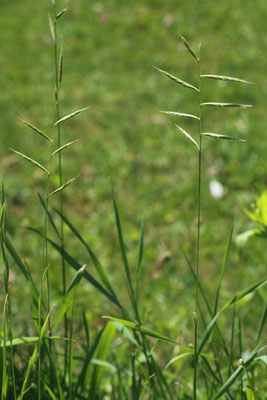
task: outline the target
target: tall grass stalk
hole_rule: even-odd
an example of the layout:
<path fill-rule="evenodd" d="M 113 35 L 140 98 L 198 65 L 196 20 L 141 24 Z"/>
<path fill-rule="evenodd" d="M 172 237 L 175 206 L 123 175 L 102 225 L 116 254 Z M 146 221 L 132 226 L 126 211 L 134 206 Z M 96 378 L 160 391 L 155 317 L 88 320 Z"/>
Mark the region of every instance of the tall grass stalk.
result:
<path fill-rule="evenodd" d="M 60 120 L 60 90 L 62 78 L 63 60 L 62 49 L 59 58 L 58 46 L 58 42 L 57 23 L 58 19 L 56 5 L 56 0 L 52 0 L 53 6 L 53 18 L 54 40 L 54 60 L 55 82 L 55 123 Z M 58 164 L 59 186 L 62 187 L 63 183 L 62 156 L 61 150 L 58 153 Z M 63 297 L 66 292 L 66 274 L 65 259 L 61 255 L 62 282 L 63 288 Z M 64 226 L 63 221 L 64 220 L 60 219 L 60 226 L 61 248 L 64 252 L 65 243 L 64 245 Z M 61 125 L 58 123 L 55 128 L 57 132 L 57 149 L 61 148 Z M 67 342 L 65 344 L 64 367 L 64 377 L 67 371 L 68 357 L 68 350 L 69 348 Z M 68 336 L 68 321 L 66 313 L 64 316 L 64 335 L 66 339 Z M 60 198 L 60 204 L 59 208 L 61 213 L 63 214 L 64 195 L 63 190 L 59 192 Z"/>

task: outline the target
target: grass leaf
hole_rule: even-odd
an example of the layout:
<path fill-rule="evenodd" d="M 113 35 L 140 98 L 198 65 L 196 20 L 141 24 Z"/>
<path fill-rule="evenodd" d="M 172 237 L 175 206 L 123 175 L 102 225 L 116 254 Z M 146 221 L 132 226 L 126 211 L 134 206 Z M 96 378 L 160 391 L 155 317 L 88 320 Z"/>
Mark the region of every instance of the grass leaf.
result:
<path fill-rule="evenodd" d="M 9 149 L 21 157 L 25 159 L 31 163 L 47 173 L 49 176 L 49 171 L 42 165 L 33 159 L 20 152 L 17 151 L 11 148 Z"/>
<path fill-rule="evenodd" d="M 199 120 L 199 117 L 198 117 L 194 115 L 185 113 L 170 111 L 161 111 L 159 112 L 163 113 L 176 116 L 184 118 L 194 119 Z"/>
<path fill-rule="evenodd" d="M 246 142 L 246 140 L 241 139 L 230 136 L 224 135 L 213 133 L 203 133 L 200 135 L 205 136 L 211 137 L 217 139 L 229 140 L 242 142 Z"/>
<path fill-rule="evenodd" d="M 198 61 L 199 61 L 199 59 L 195 53 L 192 48 L 187 41 L 181 34 L 180 37 L 189 53 Z"/>
<path fill-rule="evenodd" d="M 253 107 L 253 105 L 247 104 L 230 103 L 212 102 L 204 102 L 206 103 L 201 103 L 201 106 L 205 106 L 220 107 L 226 107 L 235 108 L 233 107 L 242 108 L 249 108 Z"/>
<path fill-rule="evenodd" d="M 108 316 L 103 316 L 103 318 L 108 319 L 112 321 L 118 322 L 124 325 L 125 326 L 149 336 L 153 337 L 164 342 L 175 345 L 179 345 L 187 349 L 189 348 L 187 346 L 183 346 L 178 342 L 172 339 L 171 339 L 145 327 L 130 321 L 116 318 Z"/>
<path fill-rule="evenodd" d="M 214 399 L 215 400 L 216 400 L 223 396 L 225 392 L 229 389 L 240 375 L 245 372 L 244 367 L 247 369 L 250 365 L 258 353 L 263 350 L 266 346 L 261 347 L 261 349 L 258 345 L 249 355 L 243 362 L 243 365 L 240 365 L 224 384 L 216 395 Z"/>
<path fill-rule="evenodd" d="M 87 244 L 78 231 L 68 219 L 67 217 L 62 214 L 59 210 L 55 209 L 55 210 L 65 223 L 73 233 L 85 247 L 86 248 L 91 259 L 99 276 L 106 287 L 110 293 L 112 293 L 115 298 L 117 298 L 117 296 L 111 284 L 108 276 L 103 266 L 92 250 L 90 246 Z"/>
<path fill-rule="evenodd" d="M 90 107 L 91 106 L 87 106 L 87 107 L 80 109 L 72 113 L 67 115 L 55 122 L 55 126 L 65 121 L 74 117 L 82 112 L 83 112 L 89 109 Z"/>
<path fill-rule="evenodd" d="M 63 145 L 54 151 L 51 155 L 51 157 L 52 157 L 58 153 L 62 151 L 73 144 L 77 142 L 78 142 L 78 140 L 74 140 L 74 141 L 69 142 Z"/>
<path fill-rule="evenodd" d="M 178 78 L 163 70 L 162 70 L 155 66 L 152 67 L 154 68 L 163 74 L 177 83 L 187 88 L 192 89 L 198 92 L 199 90 L 194 86 Z"/>
<path fill-rule="evenodd" d="M 51 142 L 52 142 L 52 139 L 39 129 L 33 125 L 26 121 L 20 117 L 18 116 L 19 119 L 26 125 L 34 131 L 38 133 L 41 136 L 47 140 Z"/>
<path fill-rule="evenodd" d="M 182 134 L 196 146 L 199 151 L 199 146 L 197 142 L 193 139 L 191 135 L 188 133 L 182 128 L 176 124 L 175 124 L 176 126 Z"/>
<path fill-rule="evenodd" d="M 68 309 L 71 305 L 76 291 L 79 284 L 84 274 L 85 266 L 85 265 L 79 269 L 74 276 L 68 288 L 64 297 L 58 307 L 58 309 L 54 320 L 52 325 L 52 329 L 56 329 L 55 328 Z"/>
<path fill-rule="evenodd" d="M 201 78 L 216 79 L 214 80 L 230 81 L 237 82 L 249 84 L 253 84 L 253 82 L 251 82 L 241 79 L 233 77 L 217 75 L 207 74 L 203 74 L 205 75 L 200 75 Z"/>
<path fill-rule="evenodd" d="M 240 300 L 249 294 L 254 292 L 262 287 L 266 284 L 267 284 L 267 279 L 260 281 L 244 290 L 237 295 L 233 297 L 230 301 L 223 306 L 220 310 L 213 318 L 208 325 L 204 333 L 200 344 L 198 350 L 198 355 L 200 354 L 204 346 L 208 340 L 210 336 L 212 330 L 220 314 L 232 305 Z"/>

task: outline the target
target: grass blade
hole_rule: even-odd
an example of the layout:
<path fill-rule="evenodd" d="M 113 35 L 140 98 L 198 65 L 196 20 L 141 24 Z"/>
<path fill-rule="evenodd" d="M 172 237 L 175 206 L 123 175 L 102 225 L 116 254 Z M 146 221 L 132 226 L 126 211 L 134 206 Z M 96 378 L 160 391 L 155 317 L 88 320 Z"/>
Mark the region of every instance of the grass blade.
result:
<path fill-rule="evenodd" d="M 22 122 L 34 131 L 38 133 L 41 136 L 47 140 L 51 142 L 52 142 L 52 139 L 39 129 L 33 125 L 26 121 L 20 117 L 18 117 Z"/>
<path fill-rule="evenodd" d="M 247 369 L 254 359 L 259 352 L 263 350 L 266 346 L 260 348 L 257 346 L 249 355 L 246 359 L 247 360 L 243 360 L 243 365 L 240 365 L 237 369 L 231 376 L 224 384 L 219 391 L 214 399 L 215 400 L 216 400 L 223 396 L 224 394 L 228 389 L 236 380 L 239 376 L 241 374 L 245 372 L 244 367 Z"/>
<path fill-rule="evenodd" d="M 220 314 L 232 305 L 240 300 L 249 294 L 254 292 L 262 287 L 266 284 L 267 284 L 267 279 L 260 281 L 244 290 L 237 295 L 232 298 L 229 302 L 224 305 L 221 309 L 213 318 L 208 325 L 204 333 L 200 344 L 198 350 L 198 355 L 200 354 L 204 346 L 208 340 L 210 336 L 212 330 Z"/>
<path fill-rule="evenodd" d="M 91 106 L 87 106 L 87 107 L 80 109 L 72 113 L 67 115 L 55 122 L 55 126 L 65 121 L 74 117 L 82 112 L 83 112 L 89 109 L 90 107 Z"/>
<path fill-rule="evenodd" d="M 38 193 L 38 196 L 42 205 L 44 209 L 47 214 L 49 221 L 55 232 L 59 240 L 61 240 L 61 238 L 57 228 L 54 222 L 50 212 L 47 207 L 40 193 Z"/>
<path fill-rule="evenodd" d="M 115 198 L 113 190 L 112 192 L 112 196 L 116 223 L 118 235 L 120 247 L 123 263 L 126 276 L 129 287 L 129 293 L 132 304 L 135 311 L 136 313 L 136 306 L 134 292 L 133 287 L 130 270 L 127 258 L 126 250 L 124 242 L 122 230 L 120 220 L 117 204 Z"/>
<path fill-rule="evenodd" d="M 62 81 L 63 73 L 63 50 L 61 46 L 61 48 L 59 60 L 59 66 L 58 71 L 59 69 L 58 76 L 59 85 L 61 85 Z"/>
<path fill-rule="evenodd" d="M 67 290 L 65 295 L 58 307 L 58 309 L 54 320 L 52 325 L 52 329 L 56 329 L 55 328 L 68 309 L 71 305 L 73 301 L 74 296 L 78 286 L 84 274 L 85 269 L 85 265 L 77 271 Z"/>
<path fill-rule="evenodd" d="M 189 133 L 188 133 L 182 128 L 176 124 L 175 124 L 176 126 L 182 134 L 196 146 L 199 151 L 199 146 L 197 142 L 193 139 Z"/>
<path fill-rule="evenodd" d="M 218 305 L 220 292 L 221 286 L 223 279 L 226 267 L 228 262 L 230 250 L 231 248 L 233 233 L 234 228 L 234 224 L 233 224 L 231 229 L 227 244 L 224 255 L 222 267 L 220 277 L 218 284 L 217 290 L 216 292 L 215 303 L 214 307 L 213 316 L 215 316 L 217 312 Z"/>
<path fill-rule="evenodd" d="M 5 237 L 5 244 L 8 251 L 15 263 L 17 265 L 24 276 L 28 281 L 30 284 L 32 294 L 35 302 L 38 304 L 39 293 L 32 279 L 30 272 L 23 262 L 13 246 L 12 242 L 11 241 L 7 235 Z"/>
<path fill-rule="evenodd" d="M 220 107 L 228 107 L 233 108 L 231 107 L 244 108 L 249 108 L 253 107 L 253 105 L 247 104 L 230 103 L 212 102 L 204 102 L 206 103 L 201 103 L 201 106 L 205 106 Z"/>
<path fill-rule="evenodd" d="M 189 53 L 198 61 L 199 61 L 199 59 L 195 53 L 192 48 L 187 41 L 181 34 L 180 37 Z"/>
<path fill-rule="evenodd" d="M 230 81 L 237 82 L 249 84 L 253 84 L 253 82 L 251 82 L 241 79 L 233 77 L 217 75 L 207 74 L 203 74 L 205 75 L 200 75 L 201 78 L 216 79 L 214 80 Z"/>
<path fill-rule="evenodd" d="M 178 78 L 163 70 L 162 70 L 155 66 L 152 67 L 154 68 L 163 74 L 177 83 L 187 88 L 192 89 L 198 92 L 199 90 L 194 86 Z"/>
<path fill-rule="evenodd" d="M 39 163 L 33 159 L 20 152 L 17 151 L 11 148 L 9 149 L 21 157 L 25 159 L 31 163 L 47 173 L 47 175 L 49 175 L 49 171 L 43 166 Z"/>
<path fill-rule="evenodd" d="M 240 139 L 235 137 L 224 135 L 213 133 L 203 133 L 200 135 L 205 136 L 211 137 L 217 139 L 229 140 L 242 142 L 246 142 L 246 140 Z"/>
<path fill-rule="evenodd" d="M 260 323 L 258 331 L 257 340 L 257 344 L 259 343 L 263 330 L 265 323 L 267 319 L 267 303 L 265 303 L 265 307 L 263 311 L 262 317 Z"/>
<path fill-rule="evenodd" d="M 118 306 L 129 318 L 133 320 L 133 319 L 127 311 L 120 303 L 117 298 L 116 298 L 103 287 L 98 281 L 94 279 L 92 275 L 85 270 L 84 273 L 84 278 L 87 280 L 100 292 L 112 302 Z M 56 249 L 58 253 L 62 255 L 67 263 L 77 271 L 82 267 L 73 257 L 53 241 L 47 237 L 47 241 Z M 28 229 L 38 234 L 42 237 L 44 237 L 43 233 L 37 229 L 29 227 Z"/>
<path fill-rule="evenodd" d="M 113 340 L 115 335 L 116 329 L 115 325 L 112 323 L 108 323 L 106 326 L 104 331 L 98 343 L 97 347 L 95 351 L 95 356 L 98 360 L 105 361 L 108 355 L 111 343 Z M 90 378 L 90 385 L 89 398 L 93 400 L 96 399 L 97 394 L 99 386 L 102 380 L 103 372 L 103 365 L 94 365 L 92 373 Z"/>
<path fill-rule="evenodd" d="M 50 196 L 54 195 L 62 191 L 74 181 L 79 177 L 79 175 L 71 179 L 55 190 L 48 195 Z"/>
<path fill-rule="evenodd" d="M 145 327 L 137 324 L 133 322 L 126 320 L 116 318 L 108 316 L 103 316 L 103 318 L 108 319 L 112 321 L 118 322 L 124 325 L 125 326 L 149 336 L 153 337 L 164 342 L 171 344 L 178 345 L 184 348 L 189 350 L 190 348 L 182 345 L 176 341 L 171 339 Z"/>
<path fill-rule="evenodd" d="M 184 118 L 193 119 L 199 120 L 199 117 L 196 116 L 191 114 L 178 112 L 170 111 L 161 111 L 159 112 L 163 113 L 176 116 Z"/>
<path fill-rule="evenodd" d="M 69 142 L 63 145 L 54 151 L 51 155 L 51 157 L 52 157 L 58 153 L 62 151 L 73 144 L 77 142 L 78 142 L 78 140 L 74 140 L 74 141 Z"/>
<path fill-rule="evenodd" d="M 91 259 L 95 267 L 97 272 L 103 283 L 106 287 L 113 295 L 113 296 L 117 298 L 117 296 L 111 284 L 108 276 L 103 266 L 90 247 L 85 241 L 82 237 L 78 231 L 68 219 L 67 217 L 62 214 L 59 210 L 55 209 L 55 210 L 60 217 L 61 217 L 64 222 L 70 229 L 73 233 L 85 247 L 88 252 Z"/>

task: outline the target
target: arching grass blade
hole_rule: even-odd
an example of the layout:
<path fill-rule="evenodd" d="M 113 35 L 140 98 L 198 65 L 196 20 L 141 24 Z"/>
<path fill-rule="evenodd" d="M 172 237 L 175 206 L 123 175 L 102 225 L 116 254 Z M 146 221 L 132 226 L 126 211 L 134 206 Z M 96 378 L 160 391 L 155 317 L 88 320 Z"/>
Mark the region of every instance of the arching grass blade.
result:
<path fill-rule="evenodd" d="M 262 287 L 267 283 L 267 279 L 260 281 L 244 290 L 237 295 L 233 297 L 230 301 L 225 304 L 209 323 L 204 333 L 200 344 L 198 350 L 198 355 L 200 354 L 204 346 L 208 340 L 215 324 L 220 314 L 232 305 L 240 300 L 249 294 L 254 292 Z"/>

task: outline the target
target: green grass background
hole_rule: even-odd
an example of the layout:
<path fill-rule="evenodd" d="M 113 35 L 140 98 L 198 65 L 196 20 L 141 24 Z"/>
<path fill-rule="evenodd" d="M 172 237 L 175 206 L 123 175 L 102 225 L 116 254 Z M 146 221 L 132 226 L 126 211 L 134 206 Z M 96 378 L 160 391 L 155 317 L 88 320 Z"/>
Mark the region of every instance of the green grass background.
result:
<path fill-rule="evenodd" d="M 204 101 L 230 101 L 256 104 L 253 110 L 206 110 L 204 116 L 204 130 L 238 137 L 248 140 L 246 144 L 205 139 L 203 166 L 203 219 L 201 249 L 200 278 L 211 300 L 214 295 L 228 235 L 234 218 L 236 222 L 235 235 L 252 226 L 243 212 L 266 186 L 267 166 L 266 114 L 267 100 L 267 49 L 266 26 L 267 5 L 265 0 L 205 1 L 144 0 L 72 1 L 57 1 L 59 9 L 67 7 L 68 11 L 59 21 L 64 53 L 64 72 L 61 105 L 62 116 L 87 105 L 93 106 L 89 111 L 64 124 L 63 142 L 79 139 L 77 144 L 64 152 L 64 180 L 80 174 L 79 180 L 66 190 L 65 212 L 81 231 L 111 275 L 115 287 L 120 288 L 125 282 L 116 234 L 110 190 L 113 184 L 119 205 L 132 270 L 136 266 L 140 221 L 145 216 L 145 247 L 141 296 L 143 307 L 143 321 L 149 326 L 173 337 L 178 337 L 186 343 L 192 341 L 193 280 L 179 248 L 184 247 L 191 261 L 195 261 L 197 214 L 197 155 L 190 143 L 178 134 L 174 124 L 179 121 L 160 114 L 160 109 L 197 113 L 197 99 L 194 93 L 176 85 L 153 69 L 153 64 L 197 85 L 197 70 L 193 60 L 178 39 L 178 34 L 182 33 L 196 50 L 202 42 L 202 73 L 236 76 L 256 83 L 252 86 L 212 81 L 204 83 Z M 38 281 L 41 251 L 39 239 L 24 229 L 25 226 L 42 226 L 41 208 L 35 193 L 44 189 L 45 177 L 10 152 L 9 146 L 45 163 L 49 154 L 41 141 L 17 119 L 17 114 L 50 134 L 54 117 L 53 50 L 48 21 L 49 2 L 44 0 L 2 0 L 0 7 L 0 33 L 1 41 L 0 64 L 1 89 L 0 104 L 1 133 L 0 137 L 1 175 L 5 182 L 9 204 L 9 231 Z M 240 250 L 233 246 L 222 295 L 225 300 L 264 276 L 267 264 L 264 241 L 251 240 L 246 248 Z M 118 312 L 84 282 L 76 299 L 81 308 L 85 308 L 91 325 L 99 325 L 102 314 Z M 26 295 L 28 289 L 14 266 L 11 290 L 15 293 L 12 308 L 17 331 L 30 331 L 34 328 L 27 325 L 29 306 Z M 260 317 L 263 300 L 258 293 L 255 299 L 244 311 L 247 345 L 254 340 L 254 327 Z M 58 257 L 53 255 L 50 268 L 54 298 L 62 290 L 58 280 L 60 268 Z M 65 232 L 69 251 L 84 263 L 88 263 L 87 256 L 69 233 Z M 226 191 L 224 198 L 213 199 L 207 186 L 212 179 L 220 180 Z M 180 120 L 181 124 L 196 138 L 197 125 Z M 126 289 L 120 289 L 122 301 L 127 301 Z M 226 316 L 221 322 L 227 324 Z"/>

